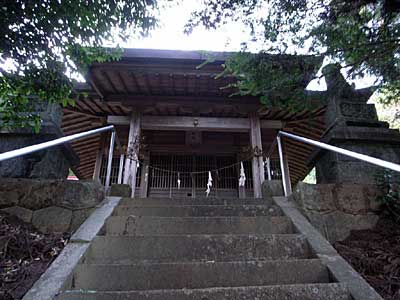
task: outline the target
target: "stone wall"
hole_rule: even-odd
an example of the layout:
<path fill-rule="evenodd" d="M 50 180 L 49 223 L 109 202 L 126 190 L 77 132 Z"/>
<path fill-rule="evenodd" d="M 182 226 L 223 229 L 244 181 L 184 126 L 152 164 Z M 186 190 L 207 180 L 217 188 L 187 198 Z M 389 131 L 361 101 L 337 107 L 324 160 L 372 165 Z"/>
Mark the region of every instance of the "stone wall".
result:
<path fill-rule="evenodd" d="M 36 228 L 45 233 L 50 232 L 74 232 L 90 214 L 97 205 L 103 200 L 105 195 L 103 186 L 99 182 L 93 181 L 76 181 L 60 180 L 28 179 L 0 178 L 0 209 L 5 212 L 10 214 L 15 215 L 24 221 L 33 224 Z"/>
<path fill-rule="evenodd" d="M 299 205 L 304 214 L 317 229 L 331 242 L 343 240 L 349 236 L 351 230 L 359 230 L 371 228 L 375 226 L 379 218 L 377 214 L 379 210 L 379 205 L 376 200 L 380 192 L 377 186 L 372 184 L 308 184 L 300 182 L 297 185 L 293 193 L 293 198 Z"/>

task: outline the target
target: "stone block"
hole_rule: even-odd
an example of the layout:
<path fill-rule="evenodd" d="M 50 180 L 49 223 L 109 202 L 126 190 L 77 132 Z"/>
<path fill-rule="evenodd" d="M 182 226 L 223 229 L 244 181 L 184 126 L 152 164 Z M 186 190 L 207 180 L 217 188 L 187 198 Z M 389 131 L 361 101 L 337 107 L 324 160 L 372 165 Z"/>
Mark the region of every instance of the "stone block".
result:
<path fill-rule="evenodd" d="M 349 214 L 367 214 L 369 207 L 369 200 L 366 198 L 364 186 L 359 184 L 336 184 L 335 187 L 335 194 L 338 205 L 339 210 Z"/>
<path fill-rule="evenodd" d="M 40 209 L 55 205 L 57 202 L 57 198 L 63 195 L 59 191 L 64 181 L 54 180 L 42 180 L 26 179 L 22 179 L 20 183 L 25 185 L 30 186 L 30 192 L 22 198 L 20 202 L 20 206 L 34 210 Z"/>
<path fill-rule="evenodd" d="M 34 210 L 36 210 L 52 206 L 58 206 L 72 209 L 72 210 L 96 207 L 104 198 L 104 188 L 99 182 L 93 181 L 79 181 L 57 180 L 33 179 L 22 179 L 6 178 L 0 180 L 0 208 L 14 206 L 18 206 Z"/>
<path fill-rule="evenodd" d="M 270 198 L 276 196 L 283 196 L 283 188 L 282 181 L 280 180 L 265 180 L 262 184 L 262 194 L 263 198 Z"/>
<path fill-rule="evenodd" d="M 110 196 L 123 197 L 131 197 L 131 187 L 127 184 L 112 184 L 110 190 Z"/>
<path fill-rule="evenodd" d="M 307 211 L 312 210 L 310 211 L 328 212 L 337 210 L 335 196 L 334 192 L 335 186 L 331 184 L 310 184 L 299 182 L 296 187 L 294 191 L 293 196 L 302 208 L 302 209 Z"/>
<path fill-rule="evenodd" d="M 25 197 L 30 193 L 30 185 L 25 184 L 24 180 L 18 179 L 0 178 L 0 208 L 4 208 L 12 206 L 19 205 L 21 200 Z"/>
<path fill-rule="evenodd" d="M 94 181 L 63 181 L 57 192 L 60 196 L 58 198 L 57 205 L 75 210 L 78 209 L 90 208 L 94 207 L 100 203 L 104 199 L 105 195 L 104 188 L 98 181 Z"/>
<path fill-rule="evenodd" d="M 65 155 L 62 147 L 56 147 L 52 148 L 37 152 L 37 153 L 42 155 L 35 162 L 34 166 L 29 174 L 29 178 L 42 178 L 53 179 L 55 178 L 60 179 L 64 179 L 68 177 L 69 170 L 72 166 L 72 164 Z"/>
<path fill-rule="evenodd" d="M 70 210 L 54 206 L 34 211 L 32 219 L 32 224 L 39 230 L 44 233 L 55 232 L 66 232 L 69 230 L 72 218 L 72 211 Z"/>
<path fill-rule="evenodd" d="M 308 217 L 310 221 L 329 241 L 333 242 L 344 239 L 349 235 L 351 230 L 369 229 L 374 227 L 379 217 L 375 213 L 379 208 L 379 203 L 377 203 L 376 198 L 379 194 L 379 189 L 376 185 L 366 184 L 317 184 L 313 185 L 299 182 L 296 187 L 293 196 L 304 214 Z"/>
<path fill-rule="evenodd" d="M 376 224 L 379 218 L 379 216 L 375 214 L 357 215 L 348 214 L 340 211 L 336 211 L 331 213 L 325 214 L 316 213 L 312 212 L 307 212 L 306 215 L 312 224 L 332 243 L 337 241 L 341 241 L 347 238 L 350 234 L 352 230 L 361 230 L 373 228 Z"/>
<path fill-rule="evenodd" d="M 32 210 L 17 206 L 12 206 L 14 207 L 11 207 L 3 209 L 1 210 L 9 214 L 17 217 L 21 220 L 27 223 L 29 223 L 31 222 L 33 213 Z"/>

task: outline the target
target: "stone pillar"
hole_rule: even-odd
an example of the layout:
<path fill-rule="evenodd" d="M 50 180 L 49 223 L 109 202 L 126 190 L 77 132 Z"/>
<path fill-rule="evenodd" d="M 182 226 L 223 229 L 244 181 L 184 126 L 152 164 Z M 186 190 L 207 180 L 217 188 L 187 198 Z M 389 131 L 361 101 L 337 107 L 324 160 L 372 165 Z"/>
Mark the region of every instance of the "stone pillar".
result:
<path fill-rule="evenodd" d="M 356 90 L 348 84 L 341 74 L 339 69 L 334 65 L 330 65 L 324 68 L 324 72 L 327 83 L 327 109 L 325 117 L 326 126 L 330 129 L 320 141 L 339 147 L 396 163 L 400 163 L 400 135 L 398 131 L 389 129 L 387 122 L 379 122 L 374 104 L 366 104 L 374 90 L 369 88 L 366 89 Z M 315 155 L 312 160 L 316 162 L 316 169 L 317 183 L 350 183 L 375 184 L 375 176 L 378 171 L 384 169 L 374 165 L 328 151 L 323 151 L 319 150 Z"/>
<path fill-rule="evenodd" d="M 252 160 L 253 187 L 254 193 L 254 198 L 262 198 L 261 189 L 261 185 L 265 178 L 263 163 L 262 155 L 260 156 L 254 156 Z M 261 130 L 260 121 L 258 115 L 252 114 L 250 117 L 250 138 L 251 146 L 255 154 L 262 153 L 262 149 Z"/>
<path fill-rule="evenodd" d="M 131 116 L 130 126 L 128 140 L 128 145 L 124 173 L 124 178 L 123 183 L 131 185 L 132 191 L 132 198 L 135 193 L 136 180 L 137 166 L 138 157 L 139 153 L 140 137 L 140 123 L 141 117 L 138 112 L 134 111 Z"/>
<path fill-rule="evenodd" d="M 36 152 L 16 158 L 0 162 L 0 177 L 7 178 L 30 178 L 53 179 L 63 179 L 67 177 L 70 168 L 78 164 L 79 159 L 73 150 L 68 144 L 58 146 Z M 22 148 L 55 139 L 64 136 L 61 127 L 62 117 L 63 113 L 60 105 L 41 102 L 35 105 L 35 113 L 39 113 L 42 121 L 41 127 L 39 133 L 34 133 L 30 128 L 19 128 L 11 130 L 4 129 L 0 130 L 0 153 Z"/>

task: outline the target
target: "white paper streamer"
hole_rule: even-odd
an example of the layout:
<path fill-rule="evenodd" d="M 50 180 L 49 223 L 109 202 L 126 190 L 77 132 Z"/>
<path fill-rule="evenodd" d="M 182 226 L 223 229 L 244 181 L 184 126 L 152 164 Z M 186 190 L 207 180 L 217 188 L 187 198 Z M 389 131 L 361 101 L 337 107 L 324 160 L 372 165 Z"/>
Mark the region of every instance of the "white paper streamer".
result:
<path fill-rule="evenodd" d="M 239 185 L 240 187 L 244 187 L 245 185 L 246 178 L 244 169 L 243 162 L 241 162 L 240 175 L 239 181 Z"/>
<path fill-rule="evenodd" d="M 212 178 L 210 170 L 208 173 L 208 179 L 206 192 L 206 196 L 207 198 L 211 190 L 212 184 Z"/>

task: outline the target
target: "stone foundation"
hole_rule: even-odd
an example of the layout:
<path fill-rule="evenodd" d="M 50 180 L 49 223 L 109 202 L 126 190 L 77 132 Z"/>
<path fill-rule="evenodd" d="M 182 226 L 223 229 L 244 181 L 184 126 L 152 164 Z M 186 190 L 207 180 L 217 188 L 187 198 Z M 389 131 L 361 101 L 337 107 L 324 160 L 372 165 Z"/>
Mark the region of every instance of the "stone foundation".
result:
<path fill-rule="evenodd" d="M 45 179 L 24 179 L 2 178 L 0 181 L 0 209 L 5 212 L 18 217 L 28 223 L 32 223 L 36 228 L 45 233 L 50 232 L 74 232 L 81 225 L 94 209 L 104 198 L 104 188 L 99 182 L 93 181 L 43 180 Z"/>
<path fill-rule="evenodd" d="M 350 234 L 351 230 L 356 230 L 369 229 L 375 226 L 379 218 L 377 214 L 379 210 L 379 204 L 376 199 L 380 192 L 376 185 L 370 184 L 308 184 L 299 182 L 293 194 L 293 198 L 298 204 L 303 213 L 310 221 L 330 242 L 334 242 L 346 239 Z"/>

